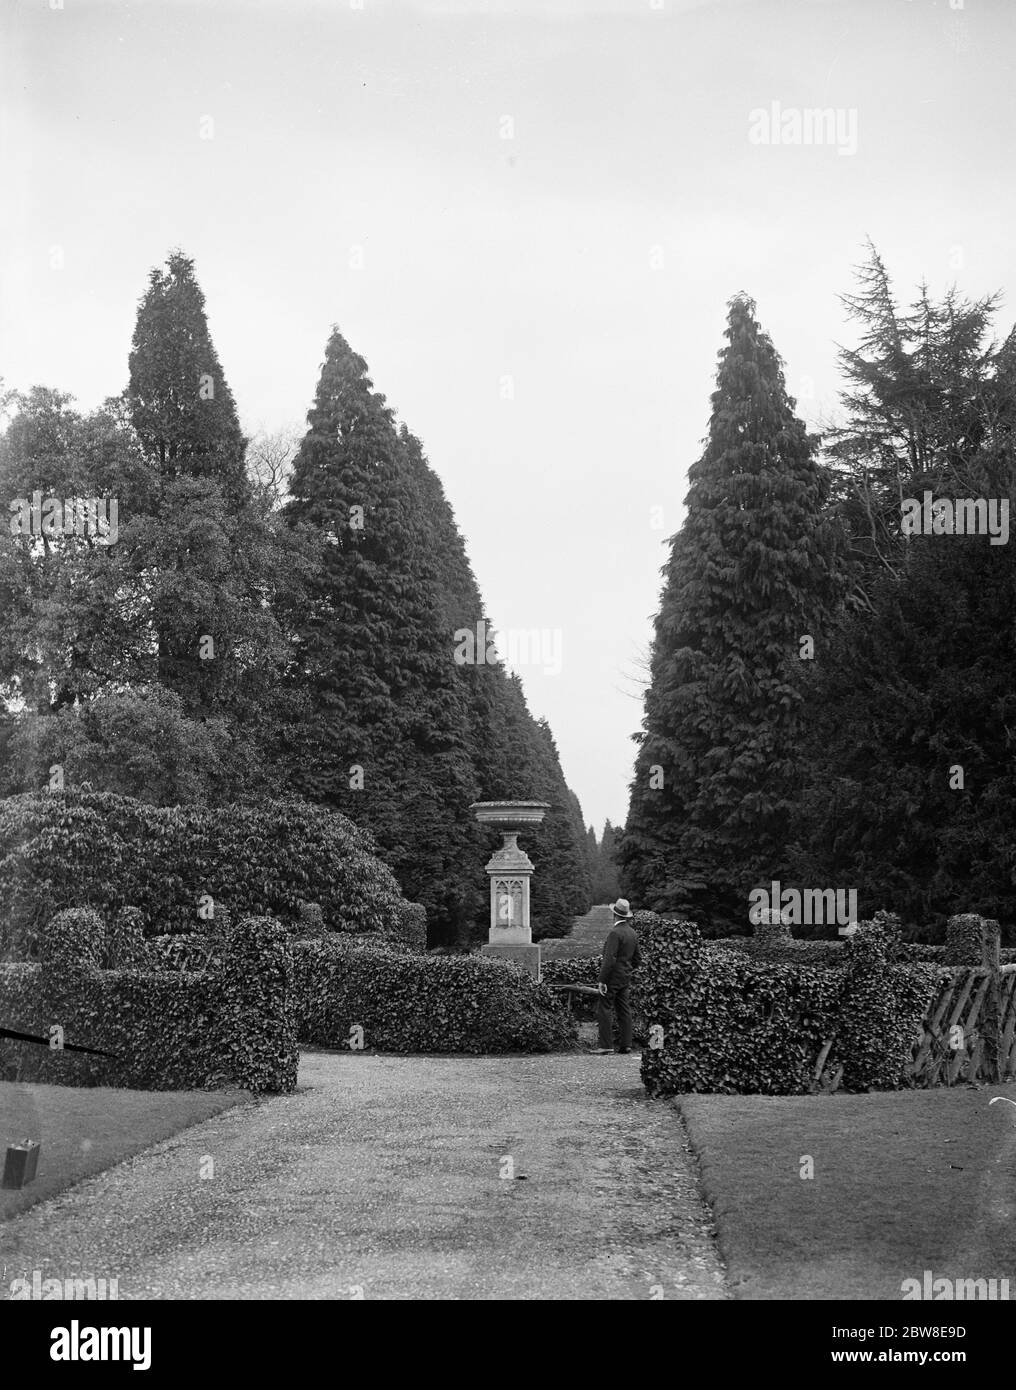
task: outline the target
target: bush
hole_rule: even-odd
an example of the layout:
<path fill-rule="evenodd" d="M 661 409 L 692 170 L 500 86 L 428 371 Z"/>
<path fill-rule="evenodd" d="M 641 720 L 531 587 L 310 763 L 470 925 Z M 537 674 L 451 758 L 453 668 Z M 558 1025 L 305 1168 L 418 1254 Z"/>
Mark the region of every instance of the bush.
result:
<path fill-rule="evenodd" d="M 427 951 L 427 915 L 425 907 L 421 904 L 413 902 L 403 902 L 396 914 L 391 933 L 391 938 L 404 944 L 414 950 Z"/>
<path fill-rule="evenodd" d="M 840 953 L 838 957 L 809 951 L 813 963 L 790 962 L 799 947 L 783 948 L 789 959 L 774 960 L 770 950 L 761 955 L 750 943 L 703 942 L 695 925 L 639 915 L 644 919 L 639 929 L 643 957 L 642 1006 L 648 1024 L 662 1026 L 662 1045 L 643 1050 L 642 1079 L 653 1095 L 698 1091 L 800 1095 L 813 1089 L 815 1065 L 825 1043 L 834 1038 L 830 1061 L 843 1064 L 842 1085 L 847 1089 L 895 1088 L 906 1083 L 906 1072 L 923 1019 L 942 972 L 933 966 L 891 964 L 898 926 L 882 913 L 845 943 L 808 943 L 810 948 L 826 946 Z"/>
<path fill-rule="evenodd" d="M 898 917 L 880 911 L 873 920 L 863 923 L 855 935 L 847 939 L 847 967 L 842 994 L 838 1002 L 835 1043 L 829 1058 L 843 1065 L 842 1084 L 847 1090 L 896 1089 L 905 1083 L 905 1073 L 940 971 L 931 966 L 903 966 L 890 963 L 900 937 Z"/>
<path fill-rule="evenodd" d="M 760 945 L 756 938 L 742 937 L 719 938 L 709 943 L 717 948 L 735 951 L 750 958 L 775 963 L 797 964 L 828 967 L 843 966 L 846 962 L 843 942 L 795 938 L 781 945 L 768 944 Z"/>
<path fill-rule="evenodd" d="M 198 900 L 207 893 L 215 900 L 217 917 L 223 906 L 239 913 L 295 919 L 301 901 L 311 899 L 320 904 L 329 930 L 381 933 L 398 930 L 406 904 L 390 870 L 372 852 L 373 842 L 341 815 L 297 801 L 215 809 L 193 806 L 160 808 L 110 793 L 28 793 L 0 802 L 0 906 L 8 955 L 35 955 L 43 925 L 61 908 L 89 905 L 110 916 L 123 906 L 137 905 L 143 930 L 150 934 L 196 927 Z"/>
<path fill-rule="evenodd" d="M 298 936 L 306 938 L 324 937 L 328 934 L 321 905 L 317 903 L 301 902 L 299 906 Z"/>
<path fill-rule="evenodd" d="M 429 956 L 378 944 L 335 938 L 328 941 L 302 941 L 294 944 L 296 1031 L 302 1042 L 328 1048 L 349 1048 L 355 1025 L 362 1027 L 364 1047 L 399 1053 L 471 1053 L 544 1052 L 573 1046 L 577 1035 L 573 1021 L 551 993 L 518 968 L 479 956 Z"/>
<path fill-rule="evenodd" d="M 973 913 L 967 913 L 951 916 L 946 923 L 946 941 L 942 957 L 945 964 L 960 966 L 979 966 L 984 963 L 983 952 L 985 946 L 992 936 L 998 932 L 998 923 Z"/>
<path fill-rule="evenodd" d="M 76 1085 L 105 1085 L 140 1089 L 239 1088 L 261 1093 L 295 1089 L 298 1055 L 293 1021 L 292 960 L 284 928 L 271 919 L 246 918 L 231 932 L 222 964 L 203 974 L 122 969 L 108 972 L 97 967 L 104 941 L 103 923 L 94 911 L 75 909 L 58 914 L 45 933 L 42 964 L 0 965 L 0 1014 L 12 1029 L 45 1035 L 54 1022 L 64 1027 L 64 1043 L 104 1049 L 115 1054 L 113 1058 L 83 1055 L 5 1040 L 0 1046 L 5 1075 L 12 1072 L 20 1079 Z"/>

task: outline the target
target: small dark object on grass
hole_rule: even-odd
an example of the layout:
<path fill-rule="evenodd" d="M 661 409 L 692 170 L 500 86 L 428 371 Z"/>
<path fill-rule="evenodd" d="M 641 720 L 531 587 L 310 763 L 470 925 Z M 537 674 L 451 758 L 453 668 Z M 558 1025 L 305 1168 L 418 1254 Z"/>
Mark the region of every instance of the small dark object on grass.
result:
<path fill-rule="evenodd" d="M 20 1189 L 32 1182 L 36 1176 L 40 1146 L 38 1142 L 25 1139 L 22 1144 L 7 1146 L 2 1185 L 4 1189 Z"/>

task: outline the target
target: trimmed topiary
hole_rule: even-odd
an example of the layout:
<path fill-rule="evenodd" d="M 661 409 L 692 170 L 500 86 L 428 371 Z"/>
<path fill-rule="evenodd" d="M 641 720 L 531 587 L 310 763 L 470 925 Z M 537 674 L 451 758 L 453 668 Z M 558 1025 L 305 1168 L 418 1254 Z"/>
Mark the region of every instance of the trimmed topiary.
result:
<path fill-rule="evenodd" d="M 574 1046 L 577 1036 L 574 1021 L 548 990 L 516 967 L 476 955 L 432 956 L 372 943 L 334 937 L 327 941 L 299 941 L 294 944 L 296 1029 L 301 1042 L 331 1048 L 363 1047 L 399 1053 L 468 1053 L 543 1052 Z"/>
<path fill-rule="evenodd" d="M 144 1089 L 240 1088 L 262 1093 L 295 1089 L 298 1055 L 294 1028 L 292 959 L 286 931 L 274 919 L 244 918 L 231 933 L 219 964 L 201 974 L 184 971 L 100 970 L 95 963 L 101 921 L 93 911 L 77 909 L 60 913 L 44 939 L 43 964 L 0 965 L 0 1014 L 14 1030 L 44 1034 L 55 1023 L 63 1027 L 65 1043 L 107 1050 L 114 1057 L 92 1056 L 14 1042 L 0 1043 L 5 1072 L 13 1064 L 21 1079 L 76 1085 L 103 1085 Z"/>

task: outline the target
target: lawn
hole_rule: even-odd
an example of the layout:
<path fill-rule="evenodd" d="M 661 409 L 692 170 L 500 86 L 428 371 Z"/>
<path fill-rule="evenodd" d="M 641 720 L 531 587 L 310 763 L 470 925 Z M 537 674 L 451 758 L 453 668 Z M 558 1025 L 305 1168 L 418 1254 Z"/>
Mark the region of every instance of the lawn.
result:
<path fill-rule="evenodd" d="M 613 916 L 609 905 L 595 907 L 583 917 L 576 918 L 568 937 L 543 939 L 539 942 L 543 959 L 578 958 L 599 957 L 602 953 L 603 944 L 613 924 Z"/>
<path fill-rule="evenodd" d="M 789 1097 L 690 1095 L 678 1099 L 700 1164 L 704 1191 L 713 1208 L 734 1296 L 744 1299 L 901 1299 L 904 1278 L 923 1280 L 923 1271 L 951 1278 L 1009 1278 L 1012 1298 L 1016 1291 L 1016 1107 L 1004 1101 L 988 1104 L 995 1095 L 1016 1101 L 1016 1084 L 891 1093 Z M 803 1177 L 806 1155 L 813 1159 L 814 1178 Z"/>
<path fill-rule="evenodd" d="M 0 1173 L 7 1145 L 28 1138 L 41 1142 L 37 1178 L 21 1190 L 0 1190 L 0 1222 L 94 1173 L 102 1171 L 185 1128 L 251 1097 L 243 1091 L 198 1092 L 144 1092 L 121 1089 L 81 1088 L 0 1082 Z"/>

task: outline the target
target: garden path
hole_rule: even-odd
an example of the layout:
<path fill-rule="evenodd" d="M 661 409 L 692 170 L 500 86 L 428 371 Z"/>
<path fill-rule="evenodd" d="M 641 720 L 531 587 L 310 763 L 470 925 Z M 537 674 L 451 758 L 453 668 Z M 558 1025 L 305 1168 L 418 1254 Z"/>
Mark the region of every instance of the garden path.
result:
<path fill-rule="evenodd" d="M 310 1052 L 303 1054 L 297 1093 L 241 1105 L 198 1124 L 13 1219 L 0 1232 L 8 1278 L 118 1277 L 121 1299 L 340 1298 L 430 1299 L 720 1299 L 728 1296 L 680 1118 L 672 1105 L 645 1098 L 636 1058 L 569 1053 L 503 1057 L 432 1057 Z"/>

